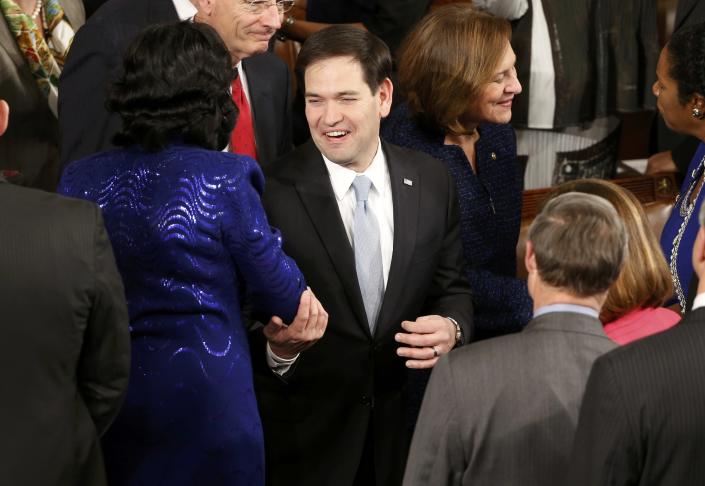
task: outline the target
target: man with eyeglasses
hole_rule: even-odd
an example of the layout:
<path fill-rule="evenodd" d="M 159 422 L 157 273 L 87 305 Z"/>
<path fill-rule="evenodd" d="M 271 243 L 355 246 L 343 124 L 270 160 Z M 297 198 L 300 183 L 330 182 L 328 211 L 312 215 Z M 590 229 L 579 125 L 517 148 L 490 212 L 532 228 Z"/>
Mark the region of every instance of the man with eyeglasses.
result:
<path fill-rule="evenodd" d="M 233 97 L 240 112 L 237 124 L 232 133 L 228 150 L 253 157 L 263 166 L 291 150 L 290 83 L 288 70 L 283 62 L 267 51 L 270 39 L 280 26 L 283 15 L 294 5 L 292 0 L 110 0 L 96 12 L 76 35 L 65 65 L 59 87 L 59 121 L 62 133 L 61 162 L 63 167 L 75 160 L 112 147 L 112 137 L 121 128 L 121 120 L 116 114 L 108 112 L 105 105 L 109 84 L 116 78 L 122 65 L 122 56 L 131 39 L 148 25 L 191 19 L 209 24 L 218 32 L 229 50 L 238 74 L 232 83 Z"/>

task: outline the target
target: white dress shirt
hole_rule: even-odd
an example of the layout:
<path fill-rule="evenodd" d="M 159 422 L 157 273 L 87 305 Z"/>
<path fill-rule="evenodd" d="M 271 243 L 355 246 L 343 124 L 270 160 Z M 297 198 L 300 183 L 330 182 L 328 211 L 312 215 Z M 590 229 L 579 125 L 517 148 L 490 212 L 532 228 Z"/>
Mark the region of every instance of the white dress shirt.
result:
<path fill-rule="evenodd" d="M 351 246 L 353 241 L 353 226 L 354 214 L 357 203 L 352 183 L 355 177 L 365 175 L 373 182 L 368 197 L 368 207 L 374 214 L 379 226 L 383 269 L 384 284 L 386 288 L 393 251 L 394 222 L 393 217 L 393 203 L 390 177 L 385 157 L 379 141 L 377 151 L 370 165 L 362 174 L 330 161 L 323 155 L 323 159 L 327 168 L 342 220 Z"/>
<path fill-rule="evenodd" d="M 705 307 L 705 293 L 700 293 L 702 294 L 697 294 L 693 302 L 691 311 L 693 311 L 699 308 L 704 307 Z"/>

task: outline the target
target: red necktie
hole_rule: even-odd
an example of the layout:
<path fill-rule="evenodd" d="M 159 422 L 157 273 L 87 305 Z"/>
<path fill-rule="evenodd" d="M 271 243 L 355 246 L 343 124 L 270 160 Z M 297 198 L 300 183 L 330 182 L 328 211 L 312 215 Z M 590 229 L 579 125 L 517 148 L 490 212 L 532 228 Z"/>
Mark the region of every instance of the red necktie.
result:
<path fill-rule="evenodd" d="M 254 133 L 253 123 L 249 105 L 239 76 L 232 81 L 232 94 L 233 100 L 239 111 L 237 122 L 231 134 L 230 141 L 230 151 L 238 154 L 245 155 L 257 160 L 257 156 Z"/>

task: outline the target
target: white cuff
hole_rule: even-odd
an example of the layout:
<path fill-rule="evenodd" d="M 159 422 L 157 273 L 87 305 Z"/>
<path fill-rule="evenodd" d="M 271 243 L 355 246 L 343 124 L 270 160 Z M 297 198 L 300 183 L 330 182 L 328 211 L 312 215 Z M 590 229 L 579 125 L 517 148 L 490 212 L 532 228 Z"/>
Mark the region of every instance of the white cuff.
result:
<path fill-rule="evenodd" d="M 272 350 L 268 341 L 266 344 L 266 357 L 267 363 L 271 370 L 281 376 L 288 372 L 291 367 L 296 361 L 299 357 L 300 353 L 290 359 L 282 358 L 276 355 Z"/>

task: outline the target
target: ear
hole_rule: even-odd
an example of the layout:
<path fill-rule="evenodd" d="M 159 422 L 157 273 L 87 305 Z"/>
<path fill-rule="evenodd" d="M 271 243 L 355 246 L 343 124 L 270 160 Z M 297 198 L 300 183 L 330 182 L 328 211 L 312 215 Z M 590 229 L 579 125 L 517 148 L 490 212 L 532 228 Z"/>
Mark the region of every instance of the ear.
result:
<path fill-rule="evenodd" d="M 391 109 L 393 94 L 393 85 L 391 79 L 385 78 L 380 86 L 377 94 L 380 104 L 380 115 L 382 119 L 388 116 Z"/>
<path fill-rule="evenodd" d="M 536 271 L 536 258 L 535 253 L 533 249 L 533 245 L 531 241 L 527 240 L 526 242 L 524 263 L 528 273 L 532 273 L 532 272 Z"/>
<path fill-rule="evenodd" d="M 692 105 L 692 108 L 697 108 L 701 113 L 705 113 L 705 98 L 704 96 L 697 93 L 695 93 L 691 101 Z"/>
<path fill-rule="evenodd" d="M 6 130 L 9 122 L 9 114 L 10 110 L 9 106 L 5 100 L 0 99 L 0 136 L 2 136 Z"/>
<path fill-rule="evenodd" d="M 196 17 L 201 21 L 213 14 L 215 7 L 216 0 L 191 0 L 191 3 L 196 7 L 198 11 Z"/>

